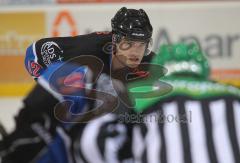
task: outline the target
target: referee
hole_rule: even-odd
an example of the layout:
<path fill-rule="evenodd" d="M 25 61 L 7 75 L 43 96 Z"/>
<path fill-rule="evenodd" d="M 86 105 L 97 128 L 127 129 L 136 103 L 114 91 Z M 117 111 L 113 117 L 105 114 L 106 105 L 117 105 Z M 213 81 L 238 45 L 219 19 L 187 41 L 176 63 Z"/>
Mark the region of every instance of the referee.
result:
<path fill-rule="evenodd" d="M 163 45 L 157 55 L 153 60 L 153 63 L 162 65 L 169 70 L 167 74 L 161 81 L 172 85 L 173 89 L 171 93 L 156 99 L 141 100 L 141 105 L 137 103 L 136 111 L 144 118 L 142 122 L 134 125 L 133 129 L 132 146 L 134 162 L 149 163 L 240 163 L 240 93 L 239 89 L 226 85 L 211 81 L 208 78 L 210 69 L 206 59 L 198 46 L 194 44 L 176 44 L 174 45 Z M 138 88 L 138 91 L 144 91 L 145 88 Z M 142 108 L 143 105 L 148 107 Z"/>

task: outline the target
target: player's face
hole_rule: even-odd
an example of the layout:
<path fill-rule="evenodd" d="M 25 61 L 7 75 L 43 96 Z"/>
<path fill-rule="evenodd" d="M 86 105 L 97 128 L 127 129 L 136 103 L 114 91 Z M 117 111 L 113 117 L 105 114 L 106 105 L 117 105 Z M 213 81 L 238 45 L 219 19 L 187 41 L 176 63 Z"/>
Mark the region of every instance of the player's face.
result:
<path fill-rule="evenodd" d="M 123 63 L 129 67 L 134 68 L 138 66 L 141 62 L 142 58 L 143 58 L 144 54 L 147 44 L 146 42 L 136 41 L 129 40 L 125 39 L 122 39 L 116 46 L 117 49 L 116 54 L 119 60 Z"/>

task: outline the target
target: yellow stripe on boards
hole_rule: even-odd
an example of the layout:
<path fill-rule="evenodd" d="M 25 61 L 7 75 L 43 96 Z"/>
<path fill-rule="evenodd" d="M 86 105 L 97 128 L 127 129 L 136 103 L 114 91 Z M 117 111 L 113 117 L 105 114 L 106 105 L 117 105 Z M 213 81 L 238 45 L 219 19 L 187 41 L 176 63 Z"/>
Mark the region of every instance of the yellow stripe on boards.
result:
<path fill-rule="evenodd" d="M 35 84 L 34 82 L 32 83 L 0 83 L 0 96 L 26 96 L 31 90 Z"/>

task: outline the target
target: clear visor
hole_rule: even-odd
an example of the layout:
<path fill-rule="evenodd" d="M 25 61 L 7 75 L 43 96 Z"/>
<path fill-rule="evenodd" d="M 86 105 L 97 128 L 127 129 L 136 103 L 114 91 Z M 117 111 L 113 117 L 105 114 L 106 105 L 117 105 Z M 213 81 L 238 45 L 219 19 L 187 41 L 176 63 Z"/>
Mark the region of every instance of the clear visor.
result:
<path fill-rule="evenodd" d="M 133 47 L 142 48 L 146 49 L 145 50 L 145 54 L 147 55 L 151 52 L 152 48 L 152 38 L 148 39 L 145 41 L 137 39 L 133 39 L 124 37 L 120 39 L 122 40 L 120 41 L 119 42 L 119 48 L 122 50 L 127 50 Z"/>

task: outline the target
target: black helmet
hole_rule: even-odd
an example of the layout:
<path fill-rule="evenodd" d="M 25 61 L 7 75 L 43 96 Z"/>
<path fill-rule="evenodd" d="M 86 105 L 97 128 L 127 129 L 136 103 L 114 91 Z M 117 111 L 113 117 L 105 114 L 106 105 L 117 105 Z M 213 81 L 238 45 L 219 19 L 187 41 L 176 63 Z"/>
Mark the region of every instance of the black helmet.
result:
<path fill-rule="evenodd" d="M 136 10 L 134 9 L 127 9 L 126 7 L 122 7 L 111 20 L 112 30 L 113 34 L 126 37 L 130 39 L 137 40 L 145 41 L 149 41 L 151 39 L 152 35 L 152 26 L 147 15 L 143 9 Z"/>

